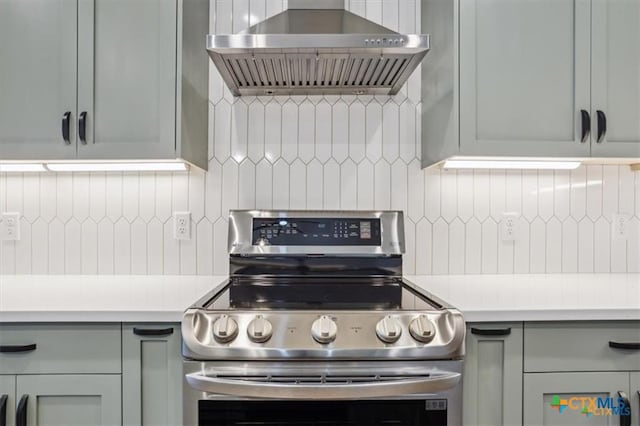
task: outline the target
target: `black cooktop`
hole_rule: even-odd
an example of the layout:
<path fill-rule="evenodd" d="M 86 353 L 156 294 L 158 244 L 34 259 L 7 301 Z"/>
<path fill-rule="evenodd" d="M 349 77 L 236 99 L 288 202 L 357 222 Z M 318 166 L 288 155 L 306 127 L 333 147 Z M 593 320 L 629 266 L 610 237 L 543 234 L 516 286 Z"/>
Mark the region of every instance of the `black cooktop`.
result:
<path fill-rule="evenodd" d="M 405 283 L 401 277 L 336 277 L 329 279 L 325 277 L 310 277 L 244 278 L 232 277 L 227 285 L 207 304 L 206 308 L 230 310 L 391 310 L 441 309 L 440 305 L 416 291 Z"/>

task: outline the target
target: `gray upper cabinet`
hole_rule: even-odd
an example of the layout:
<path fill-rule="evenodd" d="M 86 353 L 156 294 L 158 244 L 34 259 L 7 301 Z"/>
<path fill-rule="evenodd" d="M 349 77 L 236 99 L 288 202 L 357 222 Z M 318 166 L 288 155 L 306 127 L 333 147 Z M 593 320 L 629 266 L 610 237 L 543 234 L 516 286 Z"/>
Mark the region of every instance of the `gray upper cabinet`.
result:
<path fill-rule="evenodd" d="M 0 159 L 66 159 L 75 158 L 76 152 L 74 121 L 76 117 L 77 25 L 77 0 L 0 0 L 0 89 Z M 66 112 L 69 126 L 68 142 L 64 140 L 62 129 Z"/>
<path fill-rule="evenodd" d="M 209 15 L 209 0 L 34 0 L 0 0 L 0 37 L 11 42 L 0 45 L 0 159 L 166 160 L 180 158 L 206 170 L 208 161 L 208 77 L 209 61 L 205 46 Z M 69 140 L 66 144 L 62 136 L 62 118 L 69 111 Z"/>
<path fill-rule="evenodd" d="M 18 408 L 18 412 L 26 414 L 28 426 L 117 426 L 121 424 L 121 375 L 26 375 L 17 377 L 16 396 L 27 403 L 22 408 Z"/>
<path fill-rule="evenodd" d="M 637 47 L 640 42 L 640 6 L 636 0 L 457 0 L 450 2 L 439 0 L 422 0 L 422 30 L 431 34 L 432 48 L 422 67 L 422 160 L 426 167 L 452 156 L 569 157 L 640 157 L 640 51 Z M 598 130 L 602 129 L 605 116 L 607 132 L 598 140 Z"/>
<path fill-rule="evenodd" d="M 589 156 L 589 144 L 581 142 L 581 110 L 589 111 L 589 59 L 590 55 L 589 18 L 589 0 L 460 0 L 460 150 L 468 155 L 563 156 Z"/>
<path fill-rule="evenodd" d="M 176 66 L 176 0 L 79 0 L 78 101 L 78 115 L 86 120 L 84 134 L 79 135 L 78 158 L 107 158 L 111 159 L 132 158 L 175 158 Z"/>
<path fill-rule="evenodd" d="M 594 156 L 617 157 L 640 157 L 640 3 L 636 0 L 592 0 L 593 9 L 592 24 L 592 129 L 593 138 L 592 151 Z"/>

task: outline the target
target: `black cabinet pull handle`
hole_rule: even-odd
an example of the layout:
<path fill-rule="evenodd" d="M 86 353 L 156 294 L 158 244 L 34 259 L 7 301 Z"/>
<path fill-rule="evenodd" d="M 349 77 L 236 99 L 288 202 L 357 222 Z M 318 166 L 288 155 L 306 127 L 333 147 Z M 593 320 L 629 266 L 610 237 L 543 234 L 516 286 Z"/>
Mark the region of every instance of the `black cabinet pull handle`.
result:
<path fill-rule="evenodd" d="M 88 112 L 84 111 L 80 113 L 79 118 L 78 130 L 79 138 L 82 144 L 85 145 L 87 144 L 86 137 L 86 123 L 87 113 Z"/>
<path fill-rule="evenodd" d="M 28 395 L 26 394 L 21 397 L 16 410 L 16 418 L 15 422 L 16 426 L 27 426 L 27 413 Z"/>
<path fill-rule="evenodd" d="M 0 346 L 0 353 L 11 353 L 28 352 L 36 350 L 37 345 L 35 344 L 29 344 L 27 345 L 4 345 Z"/>
<path fill-rule="evenodd" d="M 5 395 L 0 396 L 0 426 L 6 426 L 7 418 L 6 411 L 7 405 L 8 395 L 4 394 Z"/>
<path fill-rule="evenodd" d="M 640 350 L 640 343 L 633 342 L 631 343 L 625 343 L 621 342 L 609 341 L 609 347 L 617 349 L 636 350 Z"/>
<path fill-rule="evenodd" d="M 173 334 L 174 330 L 173 328 L 159 329 L 147 329 L 135 328 L 134 326 L 133 332 L 135 335 L 142 336 L 165 336 Z"/>
<path fill-rule="evenodd" d="M 598 128 L 597 133 L 598 131 L 597 138 L 597 143 L 602 143 L 603 138 L 606 133 L 607 129 L 607 123 L 606 116 L 604 112 L 600 110 L 597 110 L 597 126 Z"/>
<path fill-rule="evenodd" d="M 70 140 L 70 129 L 71 113 L 72 112 L 68 111 L 63 114 L 62 123 L 62 136 L 65 143 L 65 144 L 69 145 L 71 143 Z"/>
<path fill-rule="evenodd" d="M 589 112 L 586 110 L 582 109 L 581 112 L 581 143 L 585 143 L 590 133 L 591 125 L 591 121 Z"/>
<path fill-rule="evenodd" d="M 499 329 L 479 329 L 471 327 L 471 333 L 475 335 L 486 336 L 506 336 L 511 334 L 511 328 Z"/>
<path fill-rule="evenodd" d="M 624 406 L 623 410 L 629 413 L 628 415 L 623 415 L 621 412 L 620 416 L 620 426 L 631 426 L 631 416 L 630 409 L 631 411 L 630 403 L 628 397 L 626 393 L 622 391 L 618 391 L 618 397 L 620 401 L 621 399 Z"/>

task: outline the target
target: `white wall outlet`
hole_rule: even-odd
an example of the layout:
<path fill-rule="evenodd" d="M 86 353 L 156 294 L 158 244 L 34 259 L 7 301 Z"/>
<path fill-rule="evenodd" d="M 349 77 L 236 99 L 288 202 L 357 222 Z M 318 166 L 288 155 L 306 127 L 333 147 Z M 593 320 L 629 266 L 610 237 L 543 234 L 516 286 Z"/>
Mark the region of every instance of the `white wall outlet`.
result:
<path fill-rule="evenodd" d="M 514 241 L 518 239 L 518 234 L 519 222 L 520 214 L 513 212 L 506 212 L 502 214 L 502 219 L 500 223 L 500 235 L 502 241 Z"/>
<path fill-rule="evenodd" d="M 628 223 L 630 219 L 630 215 L 626 214 L 618 213 L 612 215 L 612 238 L 615 240 L 624 240 L 628 239 Z"/>
<path fill-rule="evenodd" d="M 177 240 L 191 240 L 191 212 L 174 212 L 174 238 Z"/>
<path fill-rule="evenodd" d="M 11 241 L 20 240 L 20 213 L 12 212 L 6 212 L 1 214 L 0 221 L 0 240 Z"/>

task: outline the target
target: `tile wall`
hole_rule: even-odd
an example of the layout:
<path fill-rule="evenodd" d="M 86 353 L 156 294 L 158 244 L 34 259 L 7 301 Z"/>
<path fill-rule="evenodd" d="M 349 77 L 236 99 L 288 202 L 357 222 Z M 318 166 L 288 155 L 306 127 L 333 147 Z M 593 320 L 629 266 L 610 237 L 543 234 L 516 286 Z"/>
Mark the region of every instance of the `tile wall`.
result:
<path fill-rule="evenodd" d="M 417 72 L 397 96 L 347 97 L 233 98 L 212 66 L 210 81 L 210 147 L 209 172 L 151 173 L 0 174 L 0 210 L 21 212 L 22 240 L 0 243 L 0 274 L 226 274 L 227 210 L 234 208 L 355 209 L 400 209 L 405 212 L 407 247 L 405 270 L 411 274 L 455 274 L 615 272 L 640 272 L 640 173 L 633 174 L 626 166 L 586 166 L 573 171 L 445 171 L 420 169 L 420 80 Z M 282 0 L 211 0 L 211 28 L 220 33 L 236 32 L 287 7 Z M 419 0 L 346 0 L 348 9 L 400 32 L 419 32 Z M 173 239 L 171 214 L 175 211 L 191 211 L 193 240 L 179 243 Z M 503 212 L 519 212 L 518 240 L 506 242 L 500 239 L 499 225 Z M 631 215 L 629 240 L 612 239 L 611 214 L 618 212 Z"/>

